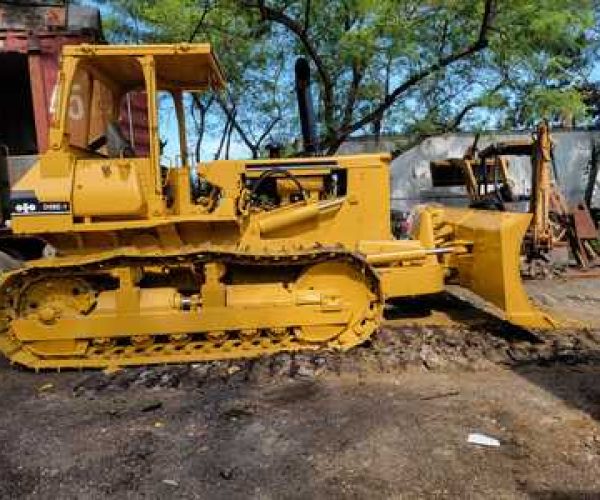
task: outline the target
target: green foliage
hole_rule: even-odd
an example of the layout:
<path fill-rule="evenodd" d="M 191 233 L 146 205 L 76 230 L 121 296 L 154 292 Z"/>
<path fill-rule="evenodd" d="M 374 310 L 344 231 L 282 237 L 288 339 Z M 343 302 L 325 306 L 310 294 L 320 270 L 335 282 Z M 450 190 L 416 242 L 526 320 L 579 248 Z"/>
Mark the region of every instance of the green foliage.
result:
<path fill-rule="evenodd" d="M 573 120 L 579 122 L 585 118 L 587 110 L 581 94 L 577 89 L 571 88 L 536 88 L 526 94 L 519 110 L 518 122 L 530 127 L 544 118 L 557 122 Z"/>
<path fill-rule="evenodd" d="M 235 110 L 237 122 L 254 145 L 261 146 L 269 137 L 260 138 L 265 132 L 288 143 L 299 134 L 292 83 L 294 58 L 303 54 L 312 62 L 322 142 L 332 152 L 348 134 L 372 131 L 426 134 L 463 128 L 517 126 L 524 127 L 543 117 L 555 120 L 568 115 L 584 120 L 586 109 L 577 87 L 588 75 L 589 69 L 585 54 L 590 45 L 589 34 L 595 23 L 593 0 L 504 0 L 495 2 L 487 24 L 483 24 L 487 1 L 441 0 L 221 0 L 205 1 L 183 0 L 104 0 L 114 13 L 104 23 L 114 41 L 180 41 L 184 40 L 211 41 L 220 57 L 230 82 L 227 105 Z M 221 129 L 216 118 L 211 123 Z"/>

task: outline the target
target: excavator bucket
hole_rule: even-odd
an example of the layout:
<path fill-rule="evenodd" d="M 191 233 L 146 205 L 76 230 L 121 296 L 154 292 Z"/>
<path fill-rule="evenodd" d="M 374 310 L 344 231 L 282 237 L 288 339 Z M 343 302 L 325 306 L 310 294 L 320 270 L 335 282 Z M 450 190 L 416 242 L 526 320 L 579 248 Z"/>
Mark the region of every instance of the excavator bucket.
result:
<path fill-rule="evenodd" d="M 526 328 L 550 328 L 556 326 L 555 320 L 532 305 L 523 286 L 520 274 L 520 251 L 523 238 L 530 223 L 531 215 L 526 213 L 512 213 L 482 210 L 444 208 L 442 227 L 450 225 L 453 229 L 453 238 L 455 243 L 464 244 L 470 251 L 453 255 L 450 266 L 458 271 L 459 285 L 469 289 L 502 310 L 507 321 Z"/>

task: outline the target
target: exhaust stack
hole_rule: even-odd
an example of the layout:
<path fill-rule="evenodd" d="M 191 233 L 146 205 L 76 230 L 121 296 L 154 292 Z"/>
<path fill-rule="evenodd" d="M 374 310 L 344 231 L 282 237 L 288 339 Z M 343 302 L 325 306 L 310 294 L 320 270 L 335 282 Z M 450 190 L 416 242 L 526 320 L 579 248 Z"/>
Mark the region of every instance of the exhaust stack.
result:
<path fill-rule="evenodd" d="M 310 65 L 306 58 L 300 57 L 296 59 L 295 68 L 295 83 L 302 134 L 303 138 L 304 152 L 311 156 L 317 153 L 319 148 L 316 130 L 316 124 L 312 98 L 310 90 Z"/>

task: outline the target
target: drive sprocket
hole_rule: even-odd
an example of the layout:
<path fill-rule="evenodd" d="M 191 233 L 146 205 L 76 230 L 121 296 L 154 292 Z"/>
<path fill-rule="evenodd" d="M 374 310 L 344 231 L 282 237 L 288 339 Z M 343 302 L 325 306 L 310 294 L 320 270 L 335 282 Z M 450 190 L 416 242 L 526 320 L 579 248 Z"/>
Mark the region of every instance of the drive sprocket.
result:
<path fill-rule="evenodd" d="M 17 316 L 30 319 L 37 319 L 43 323 L 49 325 L 61 318 L 89 313 L 96 303 L 94 292 L 90 285 L 83 279 L 70 277 L 56 278 L 38 280 L 28 284 L 20 294 L 17 309 Z"/>

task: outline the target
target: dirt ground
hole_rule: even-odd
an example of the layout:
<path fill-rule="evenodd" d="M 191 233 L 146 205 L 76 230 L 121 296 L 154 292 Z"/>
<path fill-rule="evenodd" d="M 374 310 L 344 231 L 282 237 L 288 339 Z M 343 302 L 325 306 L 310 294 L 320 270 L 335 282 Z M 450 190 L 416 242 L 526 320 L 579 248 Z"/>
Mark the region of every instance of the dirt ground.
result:
<path fill-rule="evenodd" d="M 534 334 L 507 326 L 452 296 L 418 303 L 424 314 L 448 309 L 448 326 L 407 325 L 404 312 L 411 304 L 397 304 L 387 310 L 388 321 L 373 341 L 346 354 L 281 355 L 254 361 L 129 369 L 111 375 L 98 372 L 34 373 L 0 364 L 0 498 L 415 498 L 420 497 L 517 498 L 600 498 L 600 280 L 534 282 L 527 284 L 535 301 L 557 315 L 575 320 L 556 332 Z M 486 447 L 467 443 L 468 434 L 476 432 L 499 439 L 499 447 Z"/>

